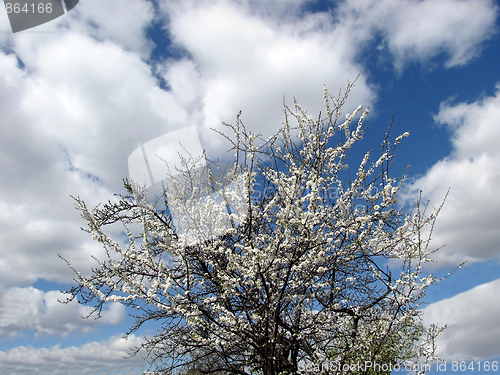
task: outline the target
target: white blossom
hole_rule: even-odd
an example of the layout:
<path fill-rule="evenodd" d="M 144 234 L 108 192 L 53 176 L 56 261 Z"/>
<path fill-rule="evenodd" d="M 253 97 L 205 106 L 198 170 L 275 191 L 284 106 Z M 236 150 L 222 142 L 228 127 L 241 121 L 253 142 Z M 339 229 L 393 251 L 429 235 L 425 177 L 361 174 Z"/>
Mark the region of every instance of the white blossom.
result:
<path fill-rule="evenodd" d="M 323 96 L 326 108 L 326 119 L 310 116 L 296 101 L 292 110 L 287 107 L 284 127 L 262 145 L 259 136 L 247 131 L 238 115 L 235 125 L 226 124 L 234 133 L 236 141 L 226 136 L 241 163 L 214 177 L 209 166 L 198 169 L 199 160 L 185 158 L 182 171 L 173 179 L 160 199 L 148 197 L 147 190 L 132 182 L 125 184 L 128 194 L 117 203 L 107 203 L 90 211 L 81 199 L 75 199 L 92 237 L 102 244 L 107 259 L 99 263 L 88 278 L 75 270 L 78 286 L 72 294 L 86 301 L 97 300 L 94 312 L 99 315 L 104 302 L 116 302 L 137 308 L 136 330 L 150 320 L 162 319 L 164 330 L 142 343 L 152 362 L 158 361 L 158 373 L 177 372 L 177 364 L 190 359 L 208 359 L 220 370 L 237 370 L 248 374 L 259 371 L 266 375 L 295 372 L 298 361 L 336 360 L 350 362 L 375 358 L 393 363 L 434 357 L 433 341 L 440 329 L 423 331 L 418 308 L 426 288 L 439 280 L 433 276 L 424 274 L 424 265 L 432 260 L 428 239 L 421 238 L 425 228 L 433 225 L 440 209 L 428 216 L 419 201 L 411 214 L 396 210 L 397 196 L 403 182 L 390 177 L 384 164 L 394 156 L 385 149 L 375 162 L 370 161 L 371 153 L 364 154 L 351 181 L 345 180 L 347 150 L 364 136 L 363 122 L 370 111 L 365 108 L 354 130 L 350 125 L 364 108 L 359 105 L 339 126 L 341 111 L 351 87 L 339 98 L 330 97 L 325 85 Z M 142 232 L 134 234 L 127 229 L 128 243 L 119 244 L 105 233 L 106 224 L 120 221 L 127 225 L 133 222 L 141 224 Z M 340 129 L 345 140 L 336 146 L 336 133 Z M 387 261 L 392 259 L 401 266 L 387 270 Z M 409 134 L 404 133 L 393 142 L 398 143 Z M 166 199 L 169 210 L 161 205 Z M 421 346 L 414 345 L 421 338 Z"/>

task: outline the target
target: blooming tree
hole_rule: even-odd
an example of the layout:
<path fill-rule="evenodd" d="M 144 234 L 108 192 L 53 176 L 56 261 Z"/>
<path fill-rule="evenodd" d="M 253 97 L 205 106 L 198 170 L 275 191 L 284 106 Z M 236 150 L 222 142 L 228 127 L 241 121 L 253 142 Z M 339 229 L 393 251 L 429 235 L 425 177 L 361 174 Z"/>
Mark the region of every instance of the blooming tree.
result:
<path fill-rule="evenodd" d="M 236 161 L 223 171 L 219 164 L 211 162 L 201 169 L 194 157 L 183 158 L 183 168 L 170 177 L 162 197 L 148 198 L 147 191 L 132 181 L 125 181 L 126 195 L 90 210 L 79 197 L 75 200 L 93 238 L 101 243 L 106 254 L 88 276 L 84 276 L 69 263 L 76 273 L 70 299 L 95 305 L 93 312 L 99 317 L 105 302 L 118 302 L 138 309 L 129 334 L 151 321 L 162 323 L 156 335 L 145 337 L 139 350 L 145 348 L 154 373 L 295 374 L 308 369 L 333 373 L 390 373 L 389 366 L 435 359 L 433 341 L 440 330 L 433 326 L 425 332 L 419 307 L 427 287 L 439 280 L 431 274 L 424 274 L 423 266 L 431 261 L 430 236 L 440 207 L 429 215 L 419 199 L 411 212 L 397 208 L 397 195 L 405 181 L 388 176 L 395 147 L 408 132 L 390 141 L 390 130 L 383 143 L 381 155 L 370 162 L 371 151 L 364 155 L 352 179 L 348 179 L 347 150 L 364 135 L 363 122 L 369 111 L 359 107 L 351 114 L 342 115 L 341 111 L 351 88 L 351 83 L 343 95 L 333 97 L 324 89 L 325 113 L 313 119 L 296 101 L 293 108 L 285 107 L 285 121 L 277 133 L 266 140 L 246 130 L 239 115 L 234 125 L 224 124 L 233 132 L 231 136 L 221 133 L 230 142 Z M 122 245 L 104 232 L 106 225 L 123 222 L 129 240 Z M 383 369 L 351 366 L 356 363 L 378 363 Z M 132 233 L 132 223 L 140 223 L 140 233 Z M 219 199 L 212 199 L 213 192 L 218 192 Z"/>

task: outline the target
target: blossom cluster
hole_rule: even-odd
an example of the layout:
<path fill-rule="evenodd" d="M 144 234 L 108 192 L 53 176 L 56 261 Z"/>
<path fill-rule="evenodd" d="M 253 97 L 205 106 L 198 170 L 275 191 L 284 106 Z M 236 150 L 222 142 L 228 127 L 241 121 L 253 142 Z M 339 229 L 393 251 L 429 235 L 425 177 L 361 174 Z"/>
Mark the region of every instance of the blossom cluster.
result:
<path fill-rule="evenodd" d="M 149 321 L 161 321 L 165 329 L 143 343 L 160 371 L 172 371 L 204 359 L 221 371 L 270 374 L 295 373 L 301 361 L 334 361 L 342 364 L 356 361 L 377 361 L 391 364 L 434 357 L 433 341 L 440 330 L 423 330 L 418 308 L 427 287 L 439 280 L 431 274 L 423 275 L 424 264 L 432 261 L 428 238 L 422 237 L 423 229 L 433 226 L 439 210 L 429 216 L 419 200 L 411 214 L 397 208 L 397 196 L 405 180 L 392 178 L 388 169 L 394 148 L 408 133 L 401 134 L 391 145 L 386 139 L 382 154 L 371 163 L 371 151 L 363 156 L 352 181 L 343 179 L 343 172 L 350 168 L 346 158 L 347 150 L 364 137 L 363 122 L 370 111 L 360 106 L 343 118 L 340 110 L 350 90 L 350 86 L 343 97 L 333 98 L 324 90 L 326 116 L 314 119 L 295 101 L 293 109 L 287 107 L 284 126 L 266 141 L 246 130 L 239 115 L 235 125 L 228 125 L 237 139 L 227 137 L 236 153 L 236 162 L 224 173 L 212 174 L 210 165 L 200 171 L 197 161 L 186 159 L 186 170 L 171 182 L 163 196 L 151 201 L 146 190 L 133 182 L 125 182 L 128 193 L 117 203 L 107 203 L 90 211 L 80 198 L 75 201 L 94 239 L 103 244 L 106 256 L 88 278 L 76 271 L 78 285 L 70 292 L 84 302 L 96 302 L 94 311 L 99 314 L 105 302 L 118 302 L 138 309 L 133 332 Z M 121 245 L 105 233 L 104 226 L 116 222 L 141 224 L 139 236 L 126 228 L 128 241 Z"/>

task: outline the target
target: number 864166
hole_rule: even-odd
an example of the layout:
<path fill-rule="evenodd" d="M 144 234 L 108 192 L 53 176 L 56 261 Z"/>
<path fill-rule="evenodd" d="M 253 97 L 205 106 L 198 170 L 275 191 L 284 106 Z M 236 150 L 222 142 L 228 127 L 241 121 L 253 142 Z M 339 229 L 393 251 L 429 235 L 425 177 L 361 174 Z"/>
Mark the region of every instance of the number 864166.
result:
<path fill-rule="evenodd" d="M 49 2 L 45 4 L 43 3 L 38 3 L 37 5 L 33 4 L 24 4 L 21 8 L 21 4 L 17 3 L 5 3 L 5 8 L 6 6 L 7 13 L 17 13 L 15 14 L 22 13 L 52 13 L 52 4 Z"/>

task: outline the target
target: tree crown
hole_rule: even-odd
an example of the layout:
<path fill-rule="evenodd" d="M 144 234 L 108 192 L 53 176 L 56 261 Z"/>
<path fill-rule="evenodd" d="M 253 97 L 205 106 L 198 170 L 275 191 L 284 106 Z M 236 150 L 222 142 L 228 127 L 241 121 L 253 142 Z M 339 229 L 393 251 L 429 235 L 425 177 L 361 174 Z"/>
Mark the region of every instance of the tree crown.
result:
<path fill-rule="evenodd" d="M 199 168 L 198 160 L 188 155 L 183 159 L 183 168 L 168 176 L 169 183 L 161 196 L 151 201 L 146 190 L 132 181 L 125 181 L 126 195 L 90 210 L 80 198 L 74 198 L 93 238 L 103 244 L 105 255 L 89 278 L 76 273 L 77 286 L 71 289 L 71 296 L 83 303 L 93 303 L 98 317 L 105 302 L 116 302 L 138 308 L 130 334 L 149 321 L 161 321 L 162 327 L 155 336 L 145 338 L 141 348 L 145 349 L 157 372 L 260 374 L 297 374 L 308 363 L 337 363 L 341 374 L 346 365 L 368 361 L 393 365 L 421 359 L 434 359 L 433 340 L 440 331 L 433 326 L 425 332 L 421 322 L 419 306 L 428 286 L 439 280 L 431 274 L 423 276 L 423 266 L 431 261 L 430 237 L 439 209 L 428 216 L 419 198 L 412 213 L 397 208 L 397 197 L 405 178 L 396 179 L 388 176 L 395 146 L 409 133 L 403 133 L 390 143 L 390 131 L 382 144 L 382 153 L 374 162 L 370 162 L 371 151 L 365 154 L 352 179 L 343 177 L 348 169 L 347 152 L 364 134 L 364 120 L 369 111 L 361 106 L 343 118 L 341 112 L 351 88 L 351 83 L 343 95 L 334 98 L 324 89 L 325 115 L 314 119 L 295 101 L 293 109 L 285 107 L 285 121 L 277 133 L 266 139 L 247 131 L 239 114 L 235 124 L 224 124 L 233 132 L 233 137 L 221 133 L 230 143 L 236 159 L 225 168 L 207 159 L 207 166 Z M 128 244 L 121 245 L 105 233 L 104 226 L 115 222 L 141 224 L 142 231 L 137 235 L 127 228 Z M 373 369 L 364 369 L 361 373 L 375 373 Z"/>

